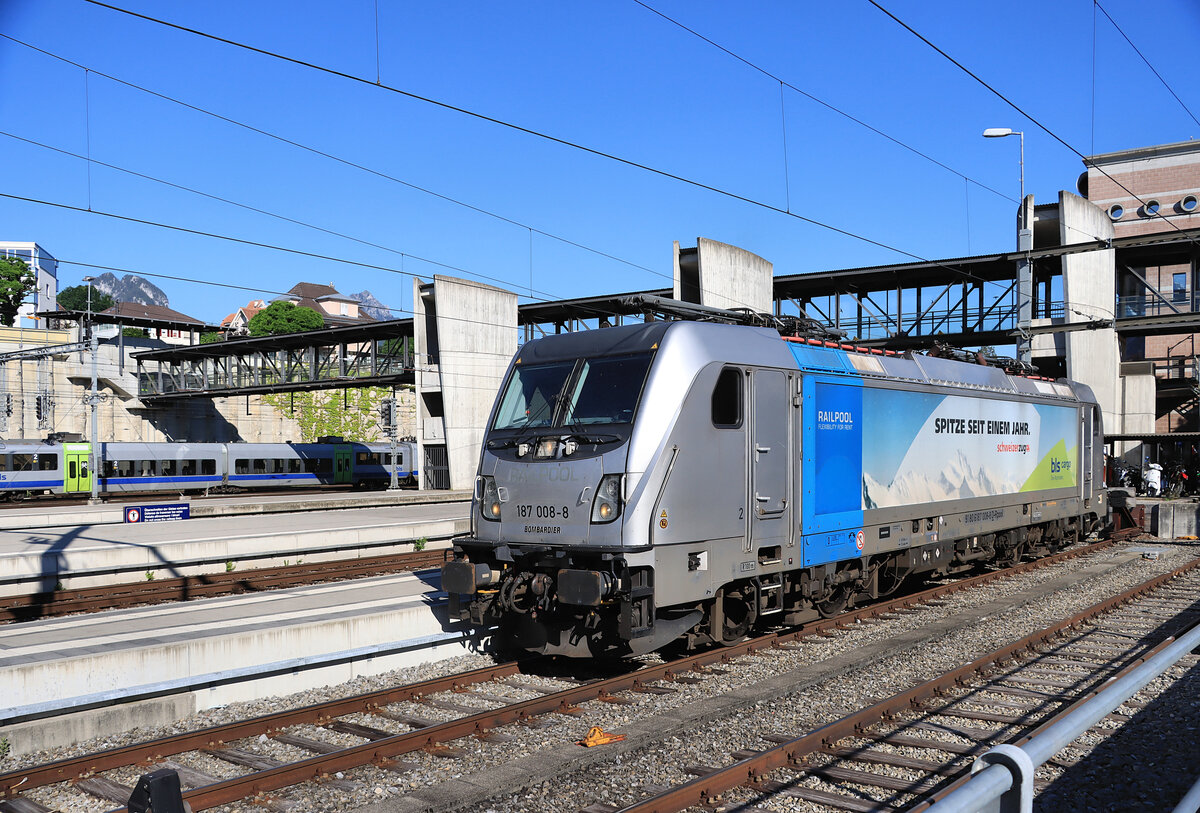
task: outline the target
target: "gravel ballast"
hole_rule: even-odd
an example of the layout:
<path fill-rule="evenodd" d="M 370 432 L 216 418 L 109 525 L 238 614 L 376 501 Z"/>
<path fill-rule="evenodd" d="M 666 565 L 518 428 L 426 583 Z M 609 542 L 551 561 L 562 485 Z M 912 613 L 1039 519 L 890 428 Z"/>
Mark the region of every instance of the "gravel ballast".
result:
<path fill-rule="evenodd" d="M 773 650 L 710 673 L 696 684 L 675 683 L 670 694 L 628 694 L 633 704 L 585 703 L 579 716 L 549 715 L 539 725 L 505 727 L 506 743 L 462 742 L 458 758 L 420 752 L 402 757 L 412 768 L 402 773 L 370 767 L 284 791 L 290 811 L 385 813 L 440 810 L 573 812 L 599 801 L 622 806 L 638 799 L 641 786 L 685 783 L 687 765 L 728 765 L 737 750 L 768 747 L 764 734 L 799 735 L 932 677 L 1191 560 L 1198 551 L 1187 543 L 1154 543 L 1164 551 L 1158 559 L 1148 559 L 1126 544 L 958 595 L 915 613 L 863 624 L 789 648 Z M 281 698 L 270 698 L 202 713 L 167 729 L 133 732 L 69 749 L 0 760 L 2 771 L 301 705 L 474 668 L 489 663 L 483 655 L 468 656 Z M 1137 747 L 1112 748 L 1113 738 L 1082 744 L 1070 757 L 1073 767 L 1055 770 L 1038 809 L 1089 809 L 1099 789 L 1095 780 L 1075 780 L 1084 771 L 1138 773 L 1140 769 L 1120 767 L 1139 754 Z M 1138 725 L 1160 718 L 1160 703 L 1171 708 L 1164 718 L 1195 749 L 1197 719 L 1194 665 L 1176 667 L 1176 683 L 1164 676 L 1160 697 L 1134 716 Z M 1170 748 L 1170 731 L 1157 754 L 1179 754 L 1172 771 L 1185 791 L 1194 779 L 1181 765 L 1200 765 L 1194 750 Z M 291 746 L 264 738 L 236 745 L 283 761 L 306 755 Z M 625 741 L 587 750 L 574 745 L 594 725 L 626 735 Z M 191 753 L 172 758 L 221 777 L 247 770 Z M 448 719 L 456 714 L 419 702 L 391 707 L 429 719 Z M 517 700 L 532 696 L 531 690 L 497 683 L 479 689 L 489 695 Z M 363 739 L 314 727 L 302 735 L 346 745 L 360 744 Z M 818 810 L 796 799 L 772 798 L 755 804 L 777 810 Z M 399 732 L 404 727 L 375 715 L 356 715 L 351 721 Z M 53 787 L 29 794 L 49 807 L 59 801 Z M 524 675 L 520 682 L 563 689 L 561 681 Z M 270 808 L 243 802 L 223 809 L 249 812 Z M 455 694 L 445 699 L 487 707 L 469 695 Z M 132 785 L 137 772 L 111 777 Z M 94 810 L 109 810 L 113 805 L 100 801 Z"/>

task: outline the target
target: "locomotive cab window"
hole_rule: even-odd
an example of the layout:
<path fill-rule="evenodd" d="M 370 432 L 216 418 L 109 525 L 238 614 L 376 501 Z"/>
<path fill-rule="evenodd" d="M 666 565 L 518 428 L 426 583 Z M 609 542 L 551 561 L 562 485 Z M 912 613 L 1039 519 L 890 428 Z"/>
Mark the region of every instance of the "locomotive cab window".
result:
<path fill-rule="evenodd" d="M 602 357 L 563 361 L 525 367 L 515 366 L 501 397 L 493 430 L 516 429 L 528 426 L 586 426 L 628 424 L 632 422 L 652 358 L 650 353 L 625 356 Z"/>
<path fill-rule="evenodd" d="M 713 390 L 711 402 L 711 414 L 714 427 L 721 428 L 738 428 L 742 422 L 742 371 L 736 368 L 724 368 L 719 375 Z"/>

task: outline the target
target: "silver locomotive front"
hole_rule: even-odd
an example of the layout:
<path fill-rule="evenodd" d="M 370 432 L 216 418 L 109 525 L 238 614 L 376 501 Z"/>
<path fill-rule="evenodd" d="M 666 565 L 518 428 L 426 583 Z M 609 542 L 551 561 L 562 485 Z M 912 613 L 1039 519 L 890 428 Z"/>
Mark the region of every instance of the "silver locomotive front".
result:
<path fill-rule="evenodd" d="M 653 572 L 647 546 L 624 543 L 622 529 L 629 483 L 626 479 L 628 452 L 649 374 L 668 325 L 661 323 L 591 331 L 530 342 L 519 350 L 500 391 L 483 446 L 473 502 L 471 535 L 455 540 L 455 559 L 443 566 L 443 588 L 451 595 L 451 616 L 480 625 L 499 624 L 501 639 L 519 649 L 579 656 L 647 651 L 661 644 L 654 625 Z"/>

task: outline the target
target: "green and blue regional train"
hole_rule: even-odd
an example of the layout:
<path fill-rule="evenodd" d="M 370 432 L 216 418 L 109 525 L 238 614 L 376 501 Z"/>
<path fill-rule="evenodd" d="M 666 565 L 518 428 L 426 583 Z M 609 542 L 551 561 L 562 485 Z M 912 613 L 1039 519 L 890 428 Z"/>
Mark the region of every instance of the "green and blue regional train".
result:
<path fill-rule="evenodd" d="M 18 501 L 40 495 L 91 494 L 95 475 L 98 494 L 107 496 L 127 493 L 223 491 L 349 486 L 360 488 L 383 488 L 389 485 L 394 467 L 398 483 L 414 484 L 419 478 L 414 442 L 404 441 L 396 444 L 395 460 L 391 444 L 331 441 L 315 443 L 168 443 L 103 442 L 98 445 L 98 472 L 90 471 L 92 444 L 50 441 L 0 440 L 0 500 Z"/>

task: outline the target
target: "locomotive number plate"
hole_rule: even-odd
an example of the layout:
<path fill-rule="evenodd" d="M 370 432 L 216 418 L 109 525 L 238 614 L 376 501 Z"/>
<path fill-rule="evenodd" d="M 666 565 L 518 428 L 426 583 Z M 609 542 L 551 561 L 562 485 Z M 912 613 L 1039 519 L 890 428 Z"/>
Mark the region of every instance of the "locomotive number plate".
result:
<path fill-rule="evenodd" d="M 516 509 L 518 519 L 569 519 L 569 507 L 539 504 L 517 504 Z"/>

